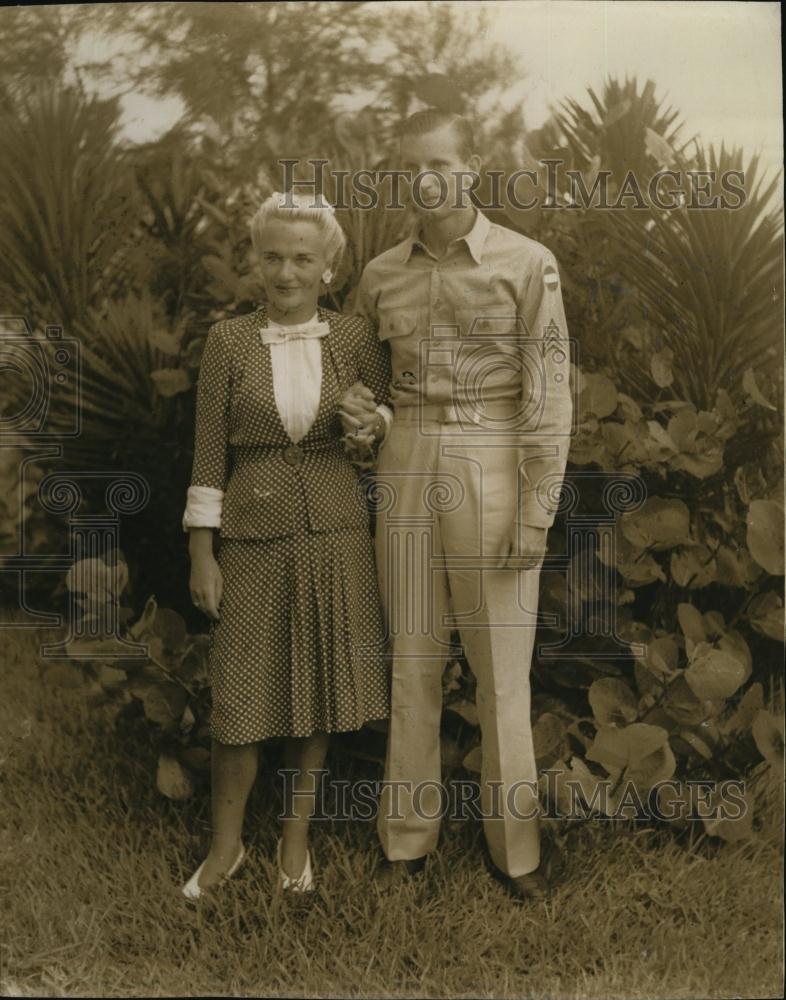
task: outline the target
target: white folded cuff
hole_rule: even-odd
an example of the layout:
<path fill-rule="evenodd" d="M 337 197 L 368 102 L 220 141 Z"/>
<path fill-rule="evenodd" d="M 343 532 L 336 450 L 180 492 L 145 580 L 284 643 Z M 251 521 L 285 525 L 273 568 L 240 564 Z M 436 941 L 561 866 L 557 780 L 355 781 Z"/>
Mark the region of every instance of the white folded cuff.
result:
<path fill-rule="evenodd" d="M 379 404 L 376 408 L 376 412 L 380 414 L 385 424 L 385 428 L 382 440 L 383 442 L 385 440 L 390 430 L 394 417 L 392 410 L 384 404 Z"/>
<path fill-rule="evenodd" d="M 220 528 L 224 491 L 214 488 L 202 486 L 190 486 L 187 491 L 187 503 L 182 519 L 183 530 L 187 532 L 190 528 L 203 527 Z"/>

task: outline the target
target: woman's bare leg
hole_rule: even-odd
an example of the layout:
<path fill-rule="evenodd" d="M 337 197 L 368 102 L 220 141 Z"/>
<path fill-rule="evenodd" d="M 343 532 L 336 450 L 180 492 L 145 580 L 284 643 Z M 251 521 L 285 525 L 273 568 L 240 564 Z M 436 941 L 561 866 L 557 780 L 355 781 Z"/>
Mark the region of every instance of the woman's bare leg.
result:
<path fill-rule="evenodd" d="M 206 888 L 217 882 L 233 864 L 239 855 L 246 803 L 257 773 L 258 759 L 258 744 L 229 745 L 213 740 L 211 759 L 211 785 L 212 839 L 210 851 L 199 879 L 199 887 Z"/>
<path fill-rule="evenodd" d="M 302 874 L 306 863 L 308 844 L 309 821 L 314 809 L 319 776 L 312 773 L 323 768 L 330 737 L 324 732 L 303 738 L 289 738 L 285 745 L 285 761 L 287 769 L 296 771 L 285 784 L 286 792 L 285 813 L 289 818 L 283 820 L 282 864 L 285 874 L 296 879 Z"/>

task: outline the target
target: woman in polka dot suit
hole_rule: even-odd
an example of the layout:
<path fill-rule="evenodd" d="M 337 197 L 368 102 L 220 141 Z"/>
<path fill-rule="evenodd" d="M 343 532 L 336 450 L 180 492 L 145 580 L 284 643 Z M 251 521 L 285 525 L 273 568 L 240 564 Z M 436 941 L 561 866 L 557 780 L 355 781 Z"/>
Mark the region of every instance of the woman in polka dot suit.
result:
<path fill-rule="evenodd" d="M 331 207 L 277 193 L 265 201 L 251 221 L 251 232 L 268 303 L 252 314 L 216 323 L 208 333 L 198 380 L 194 463 L 182 528 L 189 532 L 190 588 L 195 605 L 210 617 L 210 666 L 212 685 L 212 843 L 206 859 L 182 890 L 190 899 L 236 871 L 245 856 L 241 835 L 246 802 L 257 771 L 257 744 L 266 738 L 285 737 L 286 766 L 296 772 L 287 787 L 286 818 L 277 852 L 281 885 L 298 892 L 312 887 L 308 824 L 316 789 L 311 771 L 323 767 L 330 732 L 355 730 L 368 721 L 389 716 L 388 672 L 383 653 L 383 626 L 366 505 L 341 435 L 350 429 L 367 444 L 382 438 L 391 413 L 385 406 L 391 374 L 386 350 L 366 321 L 317 307 L 319 294 L 343 252 L 345 239 Z M 378 410 L 361 424 L 340 412 L 341 403 L 358 393 L 373 399 Z M 213 534 L 218 528 L 220 540 L 216 559 Z"/>

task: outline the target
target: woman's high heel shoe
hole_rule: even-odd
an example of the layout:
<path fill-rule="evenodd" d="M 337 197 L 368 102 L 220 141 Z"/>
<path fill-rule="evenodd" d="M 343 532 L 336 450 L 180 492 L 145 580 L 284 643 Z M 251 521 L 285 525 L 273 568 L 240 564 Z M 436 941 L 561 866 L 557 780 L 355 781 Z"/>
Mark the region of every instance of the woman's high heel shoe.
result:
<path fill-rule="evenodd" d="M 282 889 L 297 892 L 308 892 L 313 891 L 313 875 L 310 855 L 310 851 L 307 850 L 305 866 L 301 875 L 297 879 L 293 879 L 284 872 L 282 862 L 282 840 L 279 839 L 277 847 L 277 858 L 279 873 L 279 883 Z"/>
<path fill-rule="evenodd" d="M 182 888 L 182 892 L 185 897 L 192 900 L 200 899 L 204 891 L 199 885 L 199 878 L 204 867 L 205 862 L 203 862 L 189 880 Z M 245 848 L 241 843 L 239 855 L 232 865 L 227 871 L 220 881 L 229 878 L 237 872 L 245 858 Z"/>

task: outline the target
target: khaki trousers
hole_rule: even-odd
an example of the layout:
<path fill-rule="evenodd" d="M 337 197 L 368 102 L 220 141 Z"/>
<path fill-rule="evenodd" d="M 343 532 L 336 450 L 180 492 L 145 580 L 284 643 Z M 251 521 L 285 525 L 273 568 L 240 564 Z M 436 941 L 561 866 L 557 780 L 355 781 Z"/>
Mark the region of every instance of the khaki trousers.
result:
<path fill-rule="evenodd" d="M 444 799 L 441 793 L 440 722 L 442 707 L 442 674 L 448 656 L 451 627 L 458 627 L 466 656 L 477 681 L 476 702 L 482 736 L 481 802 L 485 835 L 494 864 L 510 877 L 530 872 L 539 866 L 536 781 L 537 773 L 531 730 L 529 673 L 534 641 L 540 567 L 529 570 L 497 569 L 482 564 L 483 557 L 493 557 L 516 518 L 518 452 L 510 438 L 468 435 L 455 425 L 419 419 L 414 412 L 401 419 L 399 410 L 379 459 L 376 540 L 378 570 L 392 657 L 392 706 L 378 829 L 384 852 L 390 860 L 415 859 L 436 848 Z"/>

